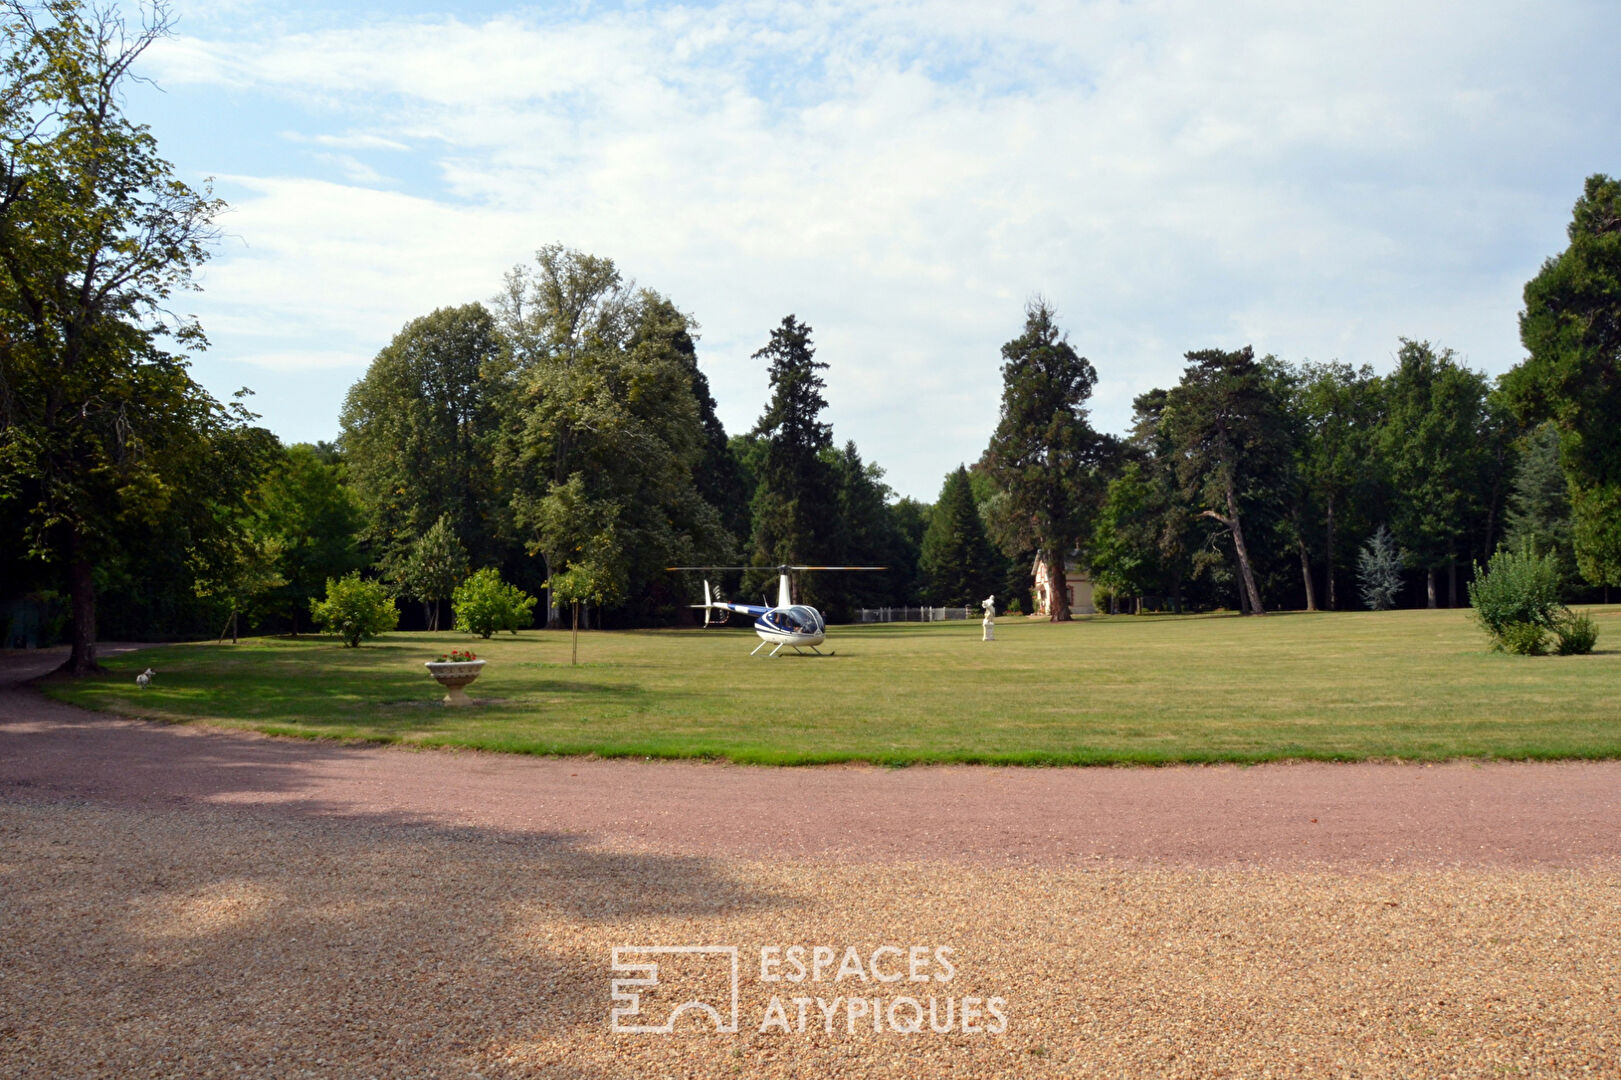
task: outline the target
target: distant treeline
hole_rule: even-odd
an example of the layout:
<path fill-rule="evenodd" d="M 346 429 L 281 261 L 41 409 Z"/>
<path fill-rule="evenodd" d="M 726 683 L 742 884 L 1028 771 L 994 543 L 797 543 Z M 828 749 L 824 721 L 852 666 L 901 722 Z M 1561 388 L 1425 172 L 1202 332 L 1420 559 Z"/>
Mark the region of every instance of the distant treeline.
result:
<path fill-rule="evenodd" d="M 685 619 L 697 586 L 666 567 L 741 563 L 763 569 L 719 578 L 726 592 L 750 599 L 768 590 L 778 563 L 886 565 L 886 574 L 806 575 L 802 598 L 841 620 L 861 606 L 976 603 L 987 594 L 1030 611 L 1032 567 L 1042 564 L 1057 620 L 1069 617 L 1062 577 L 1074 565 L 1109 602 L 1185 609 L 1349 606 L 1369 582 L 1379 603 L 1457 603 L 1472 565 L 1505 543 L 1555 555 L 1569 592 L 1621 585 L 1621 183 L 1594 175 L 1574 209 L 1568 244 L 1526 287 L 1520 333 L 1529 358 L 1494 385 L 1437 345 L 1403 340 L 1390 375 L 1344 364 L 1293 365 L 1240 348 L 1191 351 L 1180 383 L 1139 397 L 1133 429 L 1123 438 L 1094 432 L 1086 411 L 1097 375 L 1040 299 L 1002 350 L 1003 408 L 983 456 L 948 473 L 935 505 L 894 498 L 880 469 L 830 430 L 811 328 L 788 314 L 754 354 L 769 370 L 771 393 L 754 428 L 727 436 L 698 360 L 696 323 L 669 298 L 626 281 L 611 260 L 552 245 L 510 273 L 492 303 L 440 309 L 407 323 L 348 394 L 336 443 L 285 447 L 238 401 L 220 403 L 191 378 L 188 355 L 207 346 L 201 326 L 173 312 L 217 238 L 222 202 L 176 177 L 148 127 L 125 114 L 133 64 L 172 24 L 164 5 L 144 6 L 137 26 L 114 4 L 0 4 L 7 54 L 0 79 L 0 569 L 0 647 L 72 639 L 67 674 L 97 671 L 96 640 L 234 633 L 243 620 L 268 630 L 301 631 L 330 580 L 361 573 L 392 587 L 412 625 L 436 626 L 455 584 L 483 570 L 537 595 L 553 583 L 597 625 L 653 625 Z"/>
<path fill-rule="evenodd" d="M 1344 363 L 1292 364 L 1245 349 L 1189 351 L 1181 382 L 1137 397 L 1132 429 L 1121 438 L 1094 432 L 1086 414 L 1097 371 L 1074 349 L 1044 300 L 1030 303 L 1022 332 L 1002 348 L 1004 392 L 999 425 L 980 459 L 949 471 L 933 505 L 894 496 L 880 467 L 832 435 L 811 328 L 788 314 L 754 355 L 769 371 L 770 395 L 754 428 L 728 436 L 698 360 L 697 323 L 665 296 L 627 281 L 611 260 L 552 245 L 512 271 L 492 303 L 439 309 L 407 323 L 347 393 L 337 442 L 287 446 L 241 421 L 220 435 L 257 449 L 230 456 L 239 498 L 216 497 L 213 515 L 228 514 L 203 554 L 164 529 L 131 528 L 95 569 L 103 639 L 221 634 L 242 620 L 265 631 L 302 632 L 328 581 L 356 571 L 386 583 L 401 600 L 403 627 L 439 627 L 453 585 L 485 566 L 536 596 L 561 572 L 590 583 L 587 626 L 661 625 L 689 621 L 698 583 L 668 566 L 747 564 L 762 571 L 713 575 L 727 594 L 748 599 L 771 593 L 778 563 L 885 565 L 886 574 L 804 575 L 801 598 L 843 621 L 865 606 L 972 605 L 994 592 L 1002 609 L 1031 611 L 1034 566 L 1088 574 L 1096 603 L 1116 611 L 1361 607 L 1357 566 L 1382 528 L 1395 540 L 1382 554 L 1404 577 L 1398 605 L 1459 605 L 1474 564 L 1504 544 L 1555 553 L 1572 594 L 1621 583 L 1613 482 L 1601 480 L 1588 414 L 1559 405 L 1570 375 L 1535 359 L 1494 383 L 1440 346 L 1402 339 L 1390 374 Z M 69 617 L 58 566 L 28 559 L 21 541 L 6 545 L 10 615 L 41 621 L 38 638 L 59 636 Z M 558 604 L 540 604 L 536 623 L 558 620 Z M 1563 265 L 1552 259 L 1527 296 Z M 16 515 L 3 520 L 19 539 L 26 531 Z M 1528 342 L 1538 330 L 1536 310 L 1526 316 Z M 1052 617 L 1068 618 L 1060 587 Z M 1607 181 L 1597 194 L 1621 203 Z"/>

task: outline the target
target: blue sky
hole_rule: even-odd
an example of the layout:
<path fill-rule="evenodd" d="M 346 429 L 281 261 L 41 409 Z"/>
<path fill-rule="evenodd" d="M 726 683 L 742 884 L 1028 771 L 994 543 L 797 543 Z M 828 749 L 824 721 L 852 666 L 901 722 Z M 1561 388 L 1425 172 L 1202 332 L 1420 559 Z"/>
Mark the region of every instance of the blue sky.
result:
<path fill-rule="evenodd" d="M 701 323 L 700 355 L 729 431 L 751 426 L 766 400 L 765 370 L 749 356 L 787 312 L 814 326 L 837 438 L 853 439 L 901 493 L 932 500 L 946 471 L 979 455 L 997 419 L 1000 345 L 1019 331 L 1026 299 L 1042 293 L 1100 374 L 1093 422 L 1122 431 L 1135 394 L 1177 381 L 1185 350 L 1248 345 L 1293 361 L 1338 359 L 1388 370 L 1400 335 L 1431 340 L 1494 375 L 1520 360 L 1516 323 L 1522 285 L 1562 245 L 1570 208 L 1587 174 L 1621 171 L 1621 4 L 1192 2 L 974 3 L 439 4 L 176 3 L 177 34 L 150 50 L 142 69 L 161 89 L 137 89 L 129 103 L 188 181 L 210 176 L 232 210 L 191 305 L 213 343 L 194 371 L 218 395 L 248 385 L 265 423 L 289 441 L 334 438 L 343 393 L 402 324 L 437 307 L 491 298 L 506 270 L 554 240 L 614 259 L 628 276 L 667 295 Z"/>

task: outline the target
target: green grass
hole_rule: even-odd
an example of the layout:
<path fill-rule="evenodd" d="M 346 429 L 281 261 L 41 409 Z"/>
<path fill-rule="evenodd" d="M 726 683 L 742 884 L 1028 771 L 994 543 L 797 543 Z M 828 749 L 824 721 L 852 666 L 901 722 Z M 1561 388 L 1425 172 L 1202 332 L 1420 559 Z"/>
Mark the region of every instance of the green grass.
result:
<path fill-rule="evenodd" d="M 1465 611 L 1182 617 L 1095 617 L 1061 625 L 1004 618 L 993 644 L 981 643 L 978 623 L 833 627 L 831 658 L 748 656 L 757 638 L 741 630 L 582 633 L 580 667 L 569 667 L 567 633 L 534 631 L 482 641 L 455 634 L 393 634 L 351 650 L 330 639 L 248 639 L 239 645 L 187 644 L 112 658 L 108 678 L 48 685 L 52 697 L 84 706 L 167 721 L 198 721 L 277 734 L 547 754 L 722 758 L 748 763 L 801 764 L 844 761 L 1075 764 L 1266 761 L 1282 759 L 1621 758 L 1621 607 L 1595 609 L 1600 649 L 1591 656 L 1528 658 L 1492 653 Z M 470 646 L 490 662 L 470 692 L 485 705 L 447 710 L 421 664 L 447 648 Z M 150 664 L 158 673 L 150 689 L 137 689 L 133 675 Z"/>

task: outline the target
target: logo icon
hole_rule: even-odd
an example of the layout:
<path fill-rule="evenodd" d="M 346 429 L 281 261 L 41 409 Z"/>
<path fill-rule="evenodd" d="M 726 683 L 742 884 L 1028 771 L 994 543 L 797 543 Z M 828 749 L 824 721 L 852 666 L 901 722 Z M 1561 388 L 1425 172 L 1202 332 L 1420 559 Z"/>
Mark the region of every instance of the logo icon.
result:
<path fill-rule="evenodd" d="M 739 1023 L 739 955 L 737 946 L 687 946 L 619 946 L 612 950 L 612 971 L 636 977 L 612 979 L 611 991 L 615 1006 L 611 1012 L 612 1030 L 620 1033 L 671 1034 L 680 1015 L 692 1009 L 709 1015 L 718 1033 L 737 1033 Z M 713 994 L 682 1000 L 664 1016 L 663 1023 L 646 1023 L 655 1016 L 642 1014 L 644 993 L 654 998 L 668 985 L 660 980 L 660 962 L 656 957 L 666 957 L 666 968 L 676 968 L 675 979 L 709 973 L 711 981 L 723 961 L 711 958 L 723 958 L 729 986 L 729 1000 L 719 1009 Z"/>

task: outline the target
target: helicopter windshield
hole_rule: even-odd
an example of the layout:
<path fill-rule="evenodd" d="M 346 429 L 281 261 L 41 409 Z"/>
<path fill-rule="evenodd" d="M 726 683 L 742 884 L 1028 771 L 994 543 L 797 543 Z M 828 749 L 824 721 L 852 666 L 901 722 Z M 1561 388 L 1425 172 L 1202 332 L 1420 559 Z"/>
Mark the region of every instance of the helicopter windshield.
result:
<path fill-rule="evenodd" d="M 765 623 L 772 628 L 781 632 L 794 634 L 809 635 L 823 632 L 823 627 L 819 615 L 814 609 L 800 605 L 770 610 L 764 617 Z"/>
<path fill-rule="evenodd" d="M 797 631 L 801 633 L 818 633 L 823 631 L 824 627 L 819 613 L 814 609 L 807 606 L 796 605 L 786 609 L 786 614 L 793 622 Z"/>

